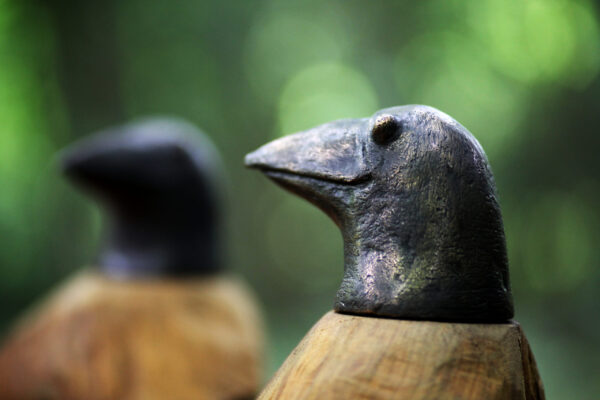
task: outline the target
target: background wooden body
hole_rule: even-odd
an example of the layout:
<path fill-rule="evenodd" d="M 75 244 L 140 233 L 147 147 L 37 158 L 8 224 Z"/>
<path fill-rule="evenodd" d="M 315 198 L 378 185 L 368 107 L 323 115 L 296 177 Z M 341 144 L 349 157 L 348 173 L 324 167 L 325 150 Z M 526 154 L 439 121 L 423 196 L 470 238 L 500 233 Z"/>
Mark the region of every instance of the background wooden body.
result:
<path fill-rule="evenodd" d="M 261 378 L 263 341 L 261 321 L 253 299 L 242 284 L 233 279 L 224 276 L 173 281 L 114 281 L 86 271 L 76 276 L 60 289 L 41 307 L 25 319 L 9 337 L 0 355 L 0 399 L 38 400 L 155 399 L 249 399 L 258 392 Z"/>
<path fill-rule="evenodd" d="M 261 394 L 258 399 L 437 399 L 491 400 L 544 399 L 544 392 L 529 345 L 519 325 L 515 322 L 504 324 L 472 324 L 401 320 L 353 316 L 329 312 L 314 326 L 291 354 Z"/>

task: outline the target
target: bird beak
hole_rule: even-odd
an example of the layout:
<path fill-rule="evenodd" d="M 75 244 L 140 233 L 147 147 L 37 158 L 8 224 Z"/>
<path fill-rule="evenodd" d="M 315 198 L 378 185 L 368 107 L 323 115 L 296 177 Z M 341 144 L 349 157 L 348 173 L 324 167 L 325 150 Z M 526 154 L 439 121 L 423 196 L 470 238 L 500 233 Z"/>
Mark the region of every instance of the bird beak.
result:
<path fill-rule="evenodd" d="M 85 142 L 72 145 L 62 151 L 59 156 L 61 162 L 62 172 L 69 178 L 79 182 L 84 182 L 93 181 L 100 177 L 101 171 L 105 170 L 102 164 L 106 163 L 105 157 L 102 157 L 102 153 L 91 146 L 86 146 Z"/>
<path fill-rule="evenodd" d="M 76 184 L 100 194 L 108 195 L 125 192 L 129 193 L 138 192 L 144 188 L 156 187 L 161 180 L 161 175 L 153 172 L 161 163 L 161 158 L 153 159 L 136 150 L 129 145 L 127 138 L 119 137 L 119 135 L 102 135 L 98 134 L 78 141 L 63 150 L 59 157 L 61 161 L 63 173 Z M 171 181 L 176 180 L 178 176 L 172 176 Z"/>
<path fill-rule="evenodd" d="M 354 184 L 365 180 L 368 174 L 362 147 L 359 141 L 359 133 L 364 122 L 363 120 L 344 120 L 323 125 L 310 130 L 287 136 L 269 143 L 246 156 L 245 163 L 247 167 L 259 169 L 273 179 L 288 181 L 292 179 L 307 178 L 339 184 Z"/>
<path fill-rule="evenodd" d="M 97 140 L 98 138 L 92 137 L 73 144 L 61 152 L 59 158 L 61 161 L 62 172 L 69 178 L 77 183 L 95 186 L 99 184 L 104 184 L 116 179 L 122 178 L 124 169 L 122 165 L 125 161 L 122 152 L 115 151 L 114 143 Z"/>
<path fill-rule="evenodd" d="M 323 210 L 339 227 L 344 224 L 345 204 L 353 198 L 349 191 L 351 187 L 366 181 L 370 178 L 363 147 L 359 134 L 364 128 L 365 120 L 346 120 L 329 123 L 310 130 L 281 138 L 265 145 L 245 157 L 246 166 L 260 170 L 282 187 L 308 200 Z"/>

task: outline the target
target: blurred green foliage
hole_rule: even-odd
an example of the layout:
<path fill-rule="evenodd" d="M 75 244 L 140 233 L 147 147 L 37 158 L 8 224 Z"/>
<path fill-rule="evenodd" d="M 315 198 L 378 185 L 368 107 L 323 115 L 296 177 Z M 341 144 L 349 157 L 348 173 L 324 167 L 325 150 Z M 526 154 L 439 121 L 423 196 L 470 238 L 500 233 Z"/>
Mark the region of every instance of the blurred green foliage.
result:
<path fill-rule="evenodd" d="M 74 270 L 93 262 L 102 224 L 97 210 L 60 180 L 53 156 L 65 144 L 96 129 L 142 115 L 169 114 L 185 117 L 207 131 L 222 151 L 230 178 L 227 256 L 232 269 L 247 278 L 265 306 L 270 336 L 270 375 L 310 327 L 330 307 L 342 273 L 342 242 L 336 227 L 314 207 L 280 190 L 259 174 L 242 169 L 242 155 L 270 139 L 334 119 L 367 116 L 382 107 L 421 102 L 446 111 L 473 132 L 485 148 L 495 172 L 505 221 L 517 319 L 524 326 L 536 355 L 549 399 L 595 399 L 600 397 L 600 291 L 600 211 L 597 198 L 600 193 L 599 138 L 600 100 L 600 5 L 589 0 L 435 0 L 423 2 L 289 1 L 262 0 L 253 2 L 183 0 L 178 2 L 138 0 L 79 2 L 72 0 L 0 0 L 0 294 L 0 328 L 3 333 L 19 314 Z"/>

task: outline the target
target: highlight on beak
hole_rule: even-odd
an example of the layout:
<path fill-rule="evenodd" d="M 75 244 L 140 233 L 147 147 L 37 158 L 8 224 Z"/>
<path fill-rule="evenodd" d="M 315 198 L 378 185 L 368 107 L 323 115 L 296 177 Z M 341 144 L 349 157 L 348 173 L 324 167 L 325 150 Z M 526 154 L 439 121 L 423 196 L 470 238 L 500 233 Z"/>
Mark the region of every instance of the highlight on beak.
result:
<path fill-rule="evenodd" d="M 244 159 L 244 163 L 246 167 L 251 168 L 259 169 L 263 166 L 266 166 L 267 163 L 266 163 L 262 154 L 262 147 L 255 151 L 250 153 L 246 155 Z"/>

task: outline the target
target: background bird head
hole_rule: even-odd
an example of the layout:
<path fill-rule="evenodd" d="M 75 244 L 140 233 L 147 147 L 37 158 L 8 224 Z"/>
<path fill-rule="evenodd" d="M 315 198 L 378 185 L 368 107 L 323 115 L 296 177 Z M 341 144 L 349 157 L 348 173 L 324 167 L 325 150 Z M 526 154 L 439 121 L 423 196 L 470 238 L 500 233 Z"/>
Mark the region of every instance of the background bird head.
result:
<path fill-rule="evenodd" d="M 219 221 L 220 184 L 223 179 L 221 163 L 214 147 L 204 135 L 190 124 L 176 119 L 150 118 L 102 131 L 73 144 L 61 153 L 64 173 L 78 186 L 97 199 L 110 216 L 110 226 L 108 244 L 101 257 L 101 266 L 112 274 L 123 275 L 176 275 L 210 271 L 218 267 L 216 243 Z"/>

